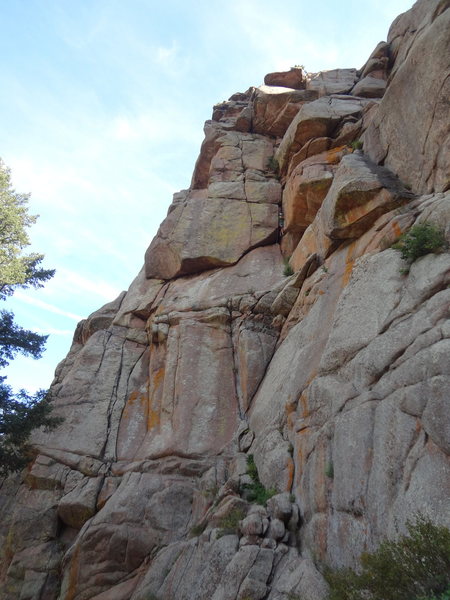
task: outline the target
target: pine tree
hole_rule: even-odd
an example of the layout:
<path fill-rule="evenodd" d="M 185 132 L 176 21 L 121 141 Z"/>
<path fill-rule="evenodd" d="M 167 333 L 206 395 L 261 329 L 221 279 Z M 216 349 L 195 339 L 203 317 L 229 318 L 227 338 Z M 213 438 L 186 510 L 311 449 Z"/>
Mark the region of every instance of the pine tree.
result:
<path fill-rule="evenodd" d="M 36 222 L 37 216 L 28 214 L 29 194 L 16 193 L 11 184 L 10 171 L 0 159 L 0 302 L 12 295 L 17 288 L 39 288 L 54 275 L 54 271 L 42 268 L 43 255 L 34 253 L 26 255 L 22 251 L 31 243 L 26 229 Z M 42 389 L 32 396 L 23 390 L 16 393 L 7 385 L 5 376 L 0 376 L 0 477 L 22 469 L 32 457 L 32 448 L 28 442 L 31 432 L 38 427 L 54 428 L 61 420 L 50 415 L 51 406 L 49 393 Z M 0 368 L 5 368 L 18 353 L 36 358 L 41 357 L 47 337 L 21 327 L 15 323 L 13 313 L 6 310 L 0 310 Z"/>

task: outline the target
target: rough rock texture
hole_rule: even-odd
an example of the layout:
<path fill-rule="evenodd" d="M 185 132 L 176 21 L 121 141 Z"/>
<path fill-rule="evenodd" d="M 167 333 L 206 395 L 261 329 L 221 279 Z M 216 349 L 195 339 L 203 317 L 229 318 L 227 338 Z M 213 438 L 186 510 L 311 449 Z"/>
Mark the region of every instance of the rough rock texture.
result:
<path fill-rule="evenodd" d="M 328 96 L 332 94 L 344 94 L 349 92 L 352 88 L 357 80 L 357 74 L 356 69 L 335 69 L 316 73 L 312 73 L 308 76 L 306 87 L 311 90 L 316 90 L 320 96 Z"/>
<path fill-rule="evenodd" d="M 276 72 L 267 74 L 264 79 L 265 85 L 286 87 L 296 89 L 305 89 L 306 85 L 306 79 L 304 71 L 301 67 L 294 67 L 286 72 Z"/>
<path fill-rule="evenodd" d="M 414 261 L 405 275 L 405 263 L 391 245 L 415 223 L 432 222 L 443 228 L 450 243 L 450 195 L 445 182 L 450 164 L 445 148 L 448 123 L 448 2 L 422 0 L 394 22 L 387 42 L 378 44 L 364 67 L 304 76 L 302 69 L 269 76 L 264 86 L 236 94 L 213 109 L 189 190 L 175 194 L 169 213 L 146 254 L 145 265 L 126 292 L 78 325 L 70 353 L 57 369 L 52 387 L 56 411 L 65 422 L 52 433 L 36 432 L 37 456 L 24 472 L 0 482 L 0 599 L 5 600 L 274 600 L 325 600 L 327 589 L 320 565 L 350 566 L 418 512 L 450 527 L 450 428 L 448 390 L 450 386 L 450 255 L 447 248 Z M 253 455 L 260 483 L 273 494 L 264 506 L 255 504 L 255 473 L 248 455 Z M 367 78 L 375 80 L 385 95 L 368 93 Z M 287 259 L 294 274 L 282 275 Z"/>
<path fill-rule="evenodd" d="M 386 93 L 364 136 L 365 149 L 376 162 L 383 164 L 400 176 L 402 180 L 419 193 L 448 190 L 450 183 L 450 122 L 448 117 L 450 90 L 450 37 L 448 33 L 450 28 L 450 14 L 448 1 L 430 0 L 426 2 L 417 2 L 412 10 L 395 19 L 388 36 L 388 42 L 395 60 Z"/>

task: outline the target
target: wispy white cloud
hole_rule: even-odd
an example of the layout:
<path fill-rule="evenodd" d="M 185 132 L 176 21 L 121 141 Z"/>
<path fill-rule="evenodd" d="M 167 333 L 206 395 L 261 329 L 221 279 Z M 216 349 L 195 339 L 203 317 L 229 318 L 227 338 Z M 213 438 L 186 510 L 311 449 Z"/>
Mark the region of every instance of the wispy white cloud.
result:
<path fill-rule="evenodd" d="M 17 291 L 14 296 L 15 299 L 45 310 L 68 318 L 78 322 L 84 319 L 85 317 L 63 310 L 58 307 L 34 297 L 30 296 L 23 292 Z"/>
<path fill-rule="evenodd" d="M 54 328 L 47 328 L 35 327 L 34 330 L 36 333 L 48 335 L 67 336 L 73 336 L 73 330 L 66 330 Z"/>
<path fill-rule="evenodd" d="M 244 0 L 238 4 L 233 4 L 232 8 L 235 13 L 237 26 L 241 31 L 243 38 L 252 46 L 252 50 L 261 54 L 268 69 L 288 69 L 301 60 L 305 62 L 306 58 L 300 57 L 300 52 L 307 54 L 316 51 L 321 55 L 327 53 L 328 44 L 327 40 L 320 40 L 320 46 L 302 29 L 301 24 L 295 22 L 289 14 L 284 11 L 280 11 L 276 4 L 261 11 L 256 0 Z"/>
<path fill-rule="evenodd" d="M 87 179 L 80 176 L 80 173 L 75 166 L 69 164 L 59 165 L 38 157 L 32 158 L 30 155 L 12 156 L 11 164 L 13 181 L 18 182 L 16 186 L 19 189 L 32 190 L 33 196 L 38 196 L 43 203 L 48 202 L 52 203 L 56 200 L 58 206 L 70 212 L 76 212 L 76 207 L 66 200 L 66 190 L 76 187 L 85 192 L 92 193 L 96 191 L 92 182 Z"/>
<path fill-rule="evenodd" d="M 70 324 L 63 320 L 78 321 L 126 288 L 142 264 L 144 252 L 165 214 L 173 192 L 189 185 L 191 173 L 201 142 L 203 121 L 210 117 L 212 104 L 260 82 L 265 73 L 303 62 L 308 70 L 361 65 L 373 47 L 387 33 L 373 33 L 375 25 L 391 10 L 390 19 L 409 6 L 412 0 L 367 0 L 362 11 L 360 1 L 347 0 L 347 12 L 334 0 L 316 3 L 294 0 L 228 0 L 196 0 L 195 4 L 174 0 L 160 4 L 149 0 L 95 0 L 76 2 L 52 0 L 47 2 L 5 3 L 2 18 L 9 12 L 13 26 L 3 32 L 2 75 L 2 156 L 11 167 L 15 186 L 20 191 L 31 192 L 30 212 L 42 215 L 30 231 L 35 251 L 46 253 L 46 264 L 57 269 L 55 277 L 36 296 L 16 293 L 17 303 L 23 303 L 19 323 L 24 312 L 31 313 L 28 327 L 39 326 L 43 333 L 54 332 L 55 340 L 49 339 L 47 356 L 42 360 L 59 360 L 67 350 Z M 31 22 L 40 23 L 31 37 L 16 13 L 17 9 Z"/>
<path fill-rule="evenodd" d="M 117 289 L 115 286 L 100 278 L 93 280 L 70 270 L 62 268 L 58 270 L 58 278 L 57 283 L 60 288 L 64 287 L 66 291 L 70 291 L 79 293 L 88 292 L 108 301 L 115 299 L 119 294 L 121 290 Z"/>
<path fill-rule="evenodd" d="M 172 143 L 198 143 L 201 134 L 198 130 L 186 116 L 182 106 L 168 103 L 166 106 L 159 106 L 152 108 L 144 107 L 125 113 L 118 114 L 113 117 L 108 127 L 108 137 L 120 141 L 140 141 L 145 140 L 150 147 L 163 143 L 165 147 Z"/>

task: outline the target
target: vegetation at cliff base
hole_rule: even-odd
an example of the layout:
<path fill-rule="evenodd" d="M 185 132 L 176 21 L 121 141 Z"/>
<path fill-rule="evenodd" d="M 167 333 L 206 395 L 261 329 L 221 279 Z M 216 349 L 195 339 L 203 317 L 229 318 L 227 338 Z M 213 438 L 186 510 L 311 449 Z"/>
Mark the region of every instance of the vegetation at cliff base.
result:
<path fill-rule="evenodd" d="M 16 193 L 11 184 L 10 171 L 0 159 L 0 301 L 4 301 L 19 288 L 39 288 L 54 275 L 54 271 L 42 268 L 43 255 L 34 253 L 26 255 L 22 252 L 30 243 L 27 230 L 36 220 L 37 216 L 28 214 L 28 205 L 29 195 Z M 6 376 L 0 376 L 0 477 L 22 469 L 27 463 L 32 455 L 32 449 L 28 442 L 29 436 L 34 429 L 43 426 L 53 429 L 61 420 L 50 416 L 51 406 L 47 391 L 41 390 L 30 396 L 24 389 L 16 393 L 6 383 Z M 47 337 L 21 327 L 14 320 L 14 315 L 11 311 L 0 310 L 0 368 L 5 368 L 18 353 L 38 359 L 42 354 Z"/>
<path fill-rule="evenodd" d="M 357 571 L 350 569 L 333 570 L 329 569 L 324 574 L 330 586 L 329 600 L 447 600 L 450 592 L 450 530 L 443 526 L 434 525 L 429 519 L 419 517 L 407 523 L 408 534 L 395 541 L 384 541 L 374 553 L 366 553 L 361 556 L 361 568 Z"/>

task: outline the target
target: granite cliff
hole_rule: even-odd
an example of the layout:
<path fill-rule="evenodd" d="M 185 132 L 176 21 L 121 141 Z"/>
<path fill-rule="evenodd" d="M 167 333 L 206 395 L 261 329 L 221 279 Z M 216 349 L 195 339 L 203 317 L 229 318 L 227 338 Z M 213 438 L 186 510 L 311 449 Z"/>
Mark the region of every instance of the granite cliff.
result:
<path fill-rule="evenodd" d="M 52 387 L 56 411 L 65 421 L 56 431 L 34 435 L 38 455 L 25 472 L 0 483 L 1 599 L 8 600 L 282 600 L 298 596 L 305 600 L 323 600 L 327 590 L 320 565 L 354 565 L 363 550 L 371 550 L 418 512 L 450 527 L 450 286 L 450 254 L 444 251 L 415 260 L 406 275 L 401 254 L 390 246 L 416 223 L 437 223 L 450 242 L 450 4 L 448 0 L 421 0 L 393 22 L 386 42 L 379 43 L 363 68 L 307 74 L 300 68 L 268 75 L 263 86 L 236 94 L 213 109 L 189 189 L 175 195 L 166 218 L 146 253 L 145 265 L 128 290 L 78 325 L 70 353 L 57 369 Z M 275 495 L 262 507 L 251 498 L 256 479 Z M 292 275 L 282 274 L 288 260 Z"/>

